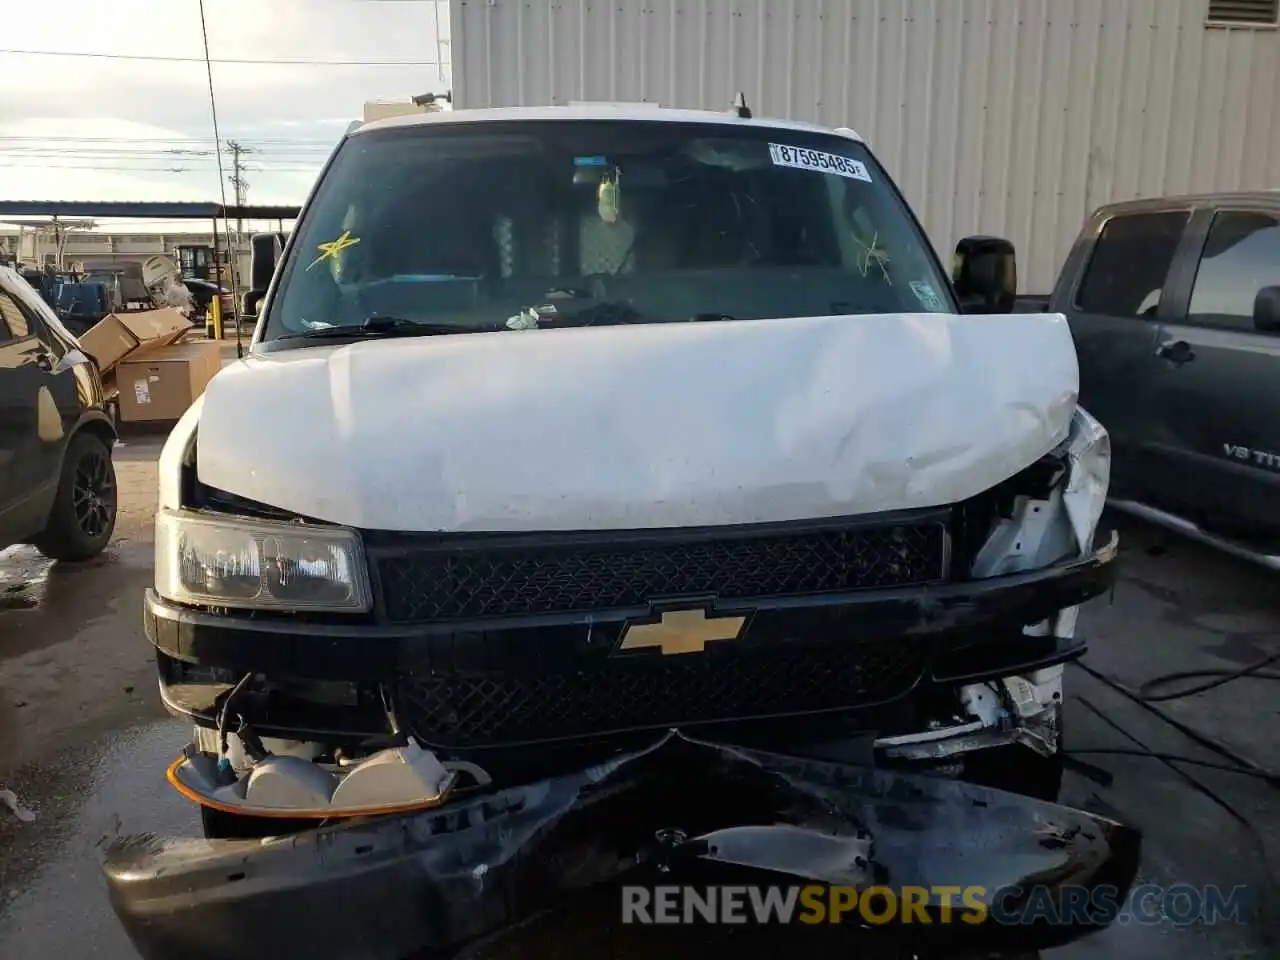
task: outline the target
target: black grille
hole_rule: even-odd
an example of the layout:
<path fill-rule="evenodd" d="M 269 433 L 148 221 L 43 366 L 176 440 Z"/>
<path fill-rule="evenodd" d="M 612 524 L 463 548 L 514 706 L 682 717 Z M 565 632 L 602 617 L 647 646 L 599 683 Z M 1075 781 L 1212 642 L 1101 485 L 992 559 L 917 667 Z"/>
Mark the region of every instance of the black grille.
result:
<path fill-rule="evenodd" d="M 948 558 L 946 523 L 933 518 L 893 524 L 849 526 L 815 531 L 676 539 L 669 541 L 575 543 L 571 545 L 402 549 L 376 558 L 387 619 L 396 623 L 502 616 L 584 612 L 640 606 L 659 598 L 709 594 L 724 599 L 778 597 L 922 584 L 942 580 Z"/>
<path fill-rule="evenodd" d="M 814 714 L 877 703 L 905 694 L 919 678 L 925 661 L 924 643 L 905 639 L 878 644 L 849 638 L 847 642 L 791 646 L 746 652 L 617 657 L 583 670 L 547 673 L 442 674 L 404 677 L 398 685 L 397 713 L 410 731 L 426 743 L 455 749 L 537 742 L 721 721 Z"/>

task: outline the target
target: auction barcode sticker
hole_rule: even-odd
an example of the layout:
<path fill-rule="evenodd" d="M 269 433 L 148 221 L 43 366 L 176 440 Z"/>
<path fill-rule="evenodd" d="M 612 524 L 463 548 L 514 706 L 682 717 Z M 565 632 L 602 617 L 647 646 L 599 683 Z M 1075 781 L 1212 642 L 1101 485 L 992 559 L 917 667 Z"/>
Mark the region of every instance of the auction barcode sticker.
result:
<path fill-rule="evenodd" d="M 769 148 L 771 159 L 775 165 L 838 175 L 868 182 L 872 182 L 866 167 L 862 162 L 839 155 L 809 149 L 770 143 Z"/>

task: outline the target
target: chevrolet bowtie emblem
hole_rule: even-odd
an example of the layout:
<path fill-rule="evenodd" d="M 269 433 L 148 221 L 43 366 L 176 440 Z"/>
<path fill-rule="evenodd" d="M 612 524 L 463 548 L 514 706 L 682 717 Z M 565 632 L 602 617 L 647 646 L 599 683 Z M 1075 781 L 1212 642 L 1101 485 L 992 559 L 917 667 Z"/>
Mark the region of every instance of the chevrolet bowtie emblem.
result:
<path fill-rule="evenodd" d="M 624 628 L 619 650 L 630 650 L 649 647 L 659 647 L 663 655 L 704 652 L 707 642 L 739 639 L 747 618 L 743 616 L 718 617 L 708 618 L 704 610 L 679 610 L 664 612 L 658 621 L 650 623 L 628 623 Z"/>

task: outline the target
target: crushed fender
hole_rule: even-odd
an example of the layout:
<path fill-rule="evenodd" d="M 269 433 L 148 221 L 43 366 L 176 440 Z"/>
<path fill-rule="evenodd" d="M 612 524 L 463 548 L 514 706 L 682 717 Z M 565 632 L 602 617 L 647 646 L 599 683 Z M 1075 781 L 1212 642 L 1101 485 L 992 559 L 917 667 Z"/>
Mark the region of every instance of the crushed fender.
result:
<path fill-rule="evenodd" d="M 941 897 L 925 904 L 932 922 L 863 930 L 855 910 L 841 926 L 762 928 L 759 940 L 738 926 L 735 942 L 804 944 L 844 936 L 909 938 L 922 957 L 943 943 L 949 956 L 962 949 L 1042 948 L 1076 939 L 1106 924 L 1108 917 L 1068 910 L 1051 924 L 1018 912 L 1034 899 L 1037 917 L 1045 916 L 1044 897 L 1080 899 L 1081 890 L 1127 893 L 1136 872 L 1140 842 L 1137 831 L 1092 814 L 956 781 L 774 755 L 693 739 L 673 730 L 649 747 L 586 770 L 502 790 L 460 791 L 441 809 L 352 822 L 267 841 L 214 841 L 121 836 L 104 844 L 103 867 L 114 909 L 139 952 L 149 960 L 313 956 L 344 960 L 403 960 L 414 957 L 552 957 L 652 955 L 653 945 L 689 942 L 701 950 L 731 929 L 623 925 L 621 885 L 729 884 L 918 887 L 983 887 L 987 892 L 1022 890 L 1000 902 L 1002 922 L 942 924 Z"/>

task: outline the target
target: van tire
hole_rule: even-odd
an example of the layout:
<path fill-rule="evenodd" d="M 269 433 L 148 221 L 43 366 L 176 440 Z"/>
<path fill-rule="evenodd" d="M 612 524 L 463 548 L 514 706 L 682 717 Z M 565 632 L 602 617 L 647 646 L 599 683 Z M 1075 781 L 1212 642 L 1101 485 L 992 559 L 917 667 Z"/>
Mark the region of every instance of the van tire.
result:
<path fill-rule="evenodd" d="M 118 509 L 118 488 L 110 448 L 99 436 L 88 432 L 79 432 L 72 437 L 66 448 L 58 487 L 45 530 L 31 542 L 45 556 L 53 560 L 71 562 L 88 560 L 100 554 L 113 535 Z"/>

